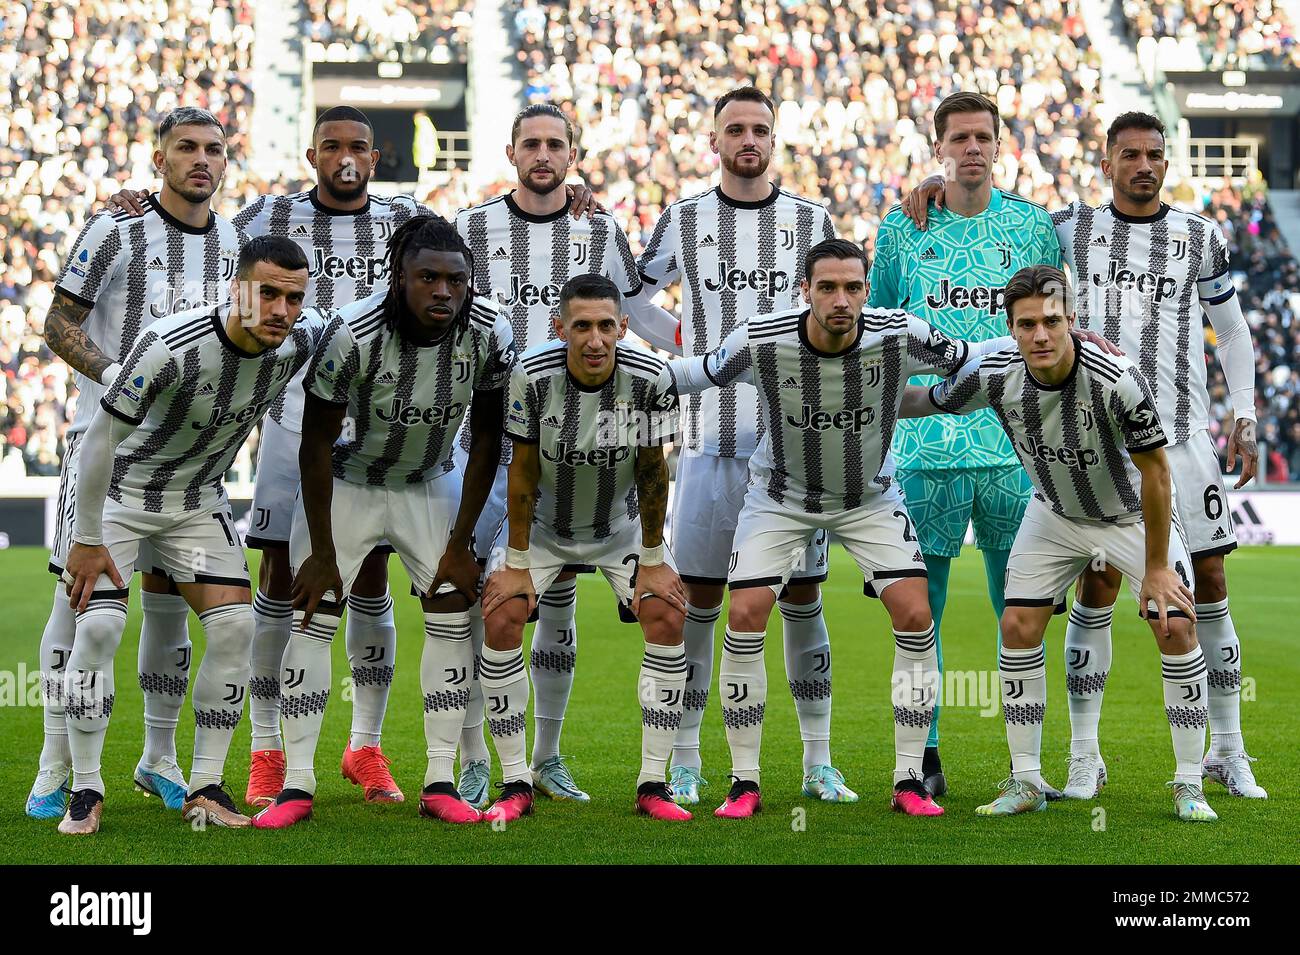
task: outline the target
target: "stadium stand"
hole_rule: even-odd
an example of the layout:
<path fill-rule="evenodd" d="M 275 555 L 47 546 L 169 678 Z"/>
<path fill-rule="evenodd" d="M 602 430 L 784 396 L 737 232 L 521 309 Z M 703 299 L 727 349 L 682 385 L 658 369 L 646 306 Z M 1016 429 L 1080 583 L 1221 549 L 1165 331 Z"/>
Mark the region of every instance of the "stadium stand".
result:
<path fill-rule="evenodd" d="M 1165 69 L 1211 70 L 1300 68 L 1300 48 L 1295 25 L 1280 0 L 1154 0 L 1124 0 L 1123 8 L 1131 36 L 1140 43 L 1147 37 L 1158 44 L 1161 62 Z"/>
<path fill-rule="evenodd" d="M 1075 199 L 1102 201 L 1099 61 L 1074 0 L 969 5 L 951 0 L 847 0 L 831 5 L 755 0 L 698 0 L 668 5 L 647 0 L 523 0 L 508 22 L 525 99 L 566 103 L 581 134 L 579 172 L 624 224 L 639 249 L 668 201 L 707 188 L 717 165 L 707 146 L 711 102 L 723 92 L 751 78 L 779 102 L 777 167 L 783 186 L 827 202 L 841 232 L 870 245 L 880 218 L 905 190 L 930 171 L 928 109 L 963 76 L 996 95 L 1006 125 L 996 183 L 1053 208 Z M 11 81 L 0 90 L 1 123 L 15 128 L 0 151 L 0 238 L 6 273 L 0 288 L 0 361 L 5 408 L 0 423 L 0 475 L 57 473 L 64 423 L 76 396 L 62 363 L 51 361 L 37 335 L 65 244 L 116 182 L 147 178 L 153 117 L 178 102 L 208 105 L 234 129 L 248 129 L 251 2 L 218 0 L 214 5 L 141 1 L 28 3 L 0 23 L 0 62 Z M 1228 235 L 1258 349 L 1261 434 L 1274 450 L 1270 477 L 1300 478 L 1300 266 L 1277 233 L 1261 182 L 1201 196 L 1185 185 L 1176 185 L 1175 201 L 1217 219 Z M 471 1 L 299 0 L 303 37 L 331 58 L 439 59 L 462 56 L 469 41 Z M 1133 36 L 1182 37 L 1190 24 L 1222 40 L 1228 5 L 1189 2 L 1152 5 L 1153 16 L 1129 16 Z M 219 209 L 227 214 L 257 192 L 295 190 L 297 183 L 262 184 L 246 172 L 245 140 L 237 134 Z M 504 180 L 479 189 L 457 169 L 428 199 L 444 215 L 510 187 Z M 1295 56 L 1294 29 L 1279 6 L 1240 4 L 1259 8 L 1263 41 L 1241 49 Z M 1228 413 L 1221 375 L 1212 361 L 1211 387 L 1218 440 Z M 184 65 L 183 51 L 203 41 L 204 70 Z"/>

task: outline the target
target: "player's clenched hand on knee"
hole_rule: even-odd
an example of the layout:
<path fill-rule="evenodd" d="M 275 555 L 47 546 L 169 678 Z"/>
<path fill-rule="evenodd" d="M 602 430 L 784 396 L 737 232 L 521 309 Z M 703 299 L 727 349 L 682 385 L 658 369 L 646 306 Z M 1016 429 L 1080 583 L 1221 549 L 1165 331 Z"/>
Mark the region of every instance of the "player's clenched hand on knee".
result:
<path fill-rule="evenodd" d="M 1195 621 L 1194 595 L 1171 568 L 1149 568 L 1143 579 L 1139 596 L 1139 606 L 1141 615 L 1149 620 L 1148 601 L 1154 602 L 1158 610 L 1159 618 L 1157 632 L 1160 637 L 1167 638 L 1169 634 L 1167 616 L 1168 608 L 1175 608 L 1187 615 L 1190 620 Z"/>
<path fill-rule="evenodd" d="M 509 600 L 519 596 L 526 597 L 528 616 L 532 615 L 537 600 L 530 572 L 526 569 L 505 567 L 495 572 L 489 577 L 483 593 L 483 617 L 487 617 Z"/>
<path fill-rule="evenodd" d="M 94 591 L 96 583 L 101 575 L 107 575 L 119 591 L 126 587 L 106 547 L 102 545 L 90 545 L 74 542 L 69 551 L 65 569 L 65 579 L 69 584 L 70 606 L 78 612 L 84 611 Z"/>
<path fill-rule="evenodd" d="M 325 593 L 332 591 L 341 602 L 342 598 L 342 581 L 334 556 L 314 553 L 304 561 L 293 581 L 291 597 L 293 607 L 304 612 L 301 628 L 305 630 Z"/>
<path fill-rule="evenodd" d="M 680 612 L 685 614 L 686 598 L 683 584 L 678 574 L 666 563 L 648 566 L 641 564 L 638 568 L 631 607 L 634 614 L 639 614 L 642 596 L 654 596 L 663 599 Z"/>
<path fill-rule="evenodd" d="M 449 547 L 440 561 L 432 585 L 424 597 L 433 598 L 444 583 L 449 583 L 458 591 L 465 595 L 471 605 L 478 599 L 478 581 L 480 574 L 480 567 L 473 553 L 469 548 Z"/>

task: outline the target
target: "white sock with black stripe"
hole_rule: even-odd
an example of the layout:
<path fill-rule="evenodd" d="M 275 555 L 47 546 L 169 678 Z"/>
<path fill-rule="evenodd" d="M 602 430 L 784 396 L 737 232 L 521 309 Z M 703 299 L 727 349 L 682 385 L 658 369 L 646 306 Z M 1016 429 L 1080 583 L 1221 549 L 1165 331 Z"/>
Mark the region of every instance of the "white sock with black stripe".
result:
<path fill-rule="evenodd" d="M 1076 601 L 1070 609 L 1064 644 L 1066 684 L 1071 730 L 1071 754 L 1100 756 L 1098 730 L 1105 687 L 1112 660 L 1111 628 L 1114 607 L 1090 608 Z"/>
<path fill-rule="evenodd" d="M 125 629 L 127 610 L 124 600 L 92 597 L 86 610 L 76 616 L 76 636 L 65 670 L 63 684 L 66 720 L 73 771 L 73 790 L 90 789 L 105 795 L 104 782 L 101 775 L 102 750 L 115 699 L 113 659 Z"/>
<path fill-rule="evenodd" d="M 1012 776 L 1041 790 L 1044 786 L 1041 774 L 1041 740 L 1046 700 L 1045 647 L 1041 644 L 1029 649 L 1011 649 L 1004 646 L 1000 649 L 1000 679 L 1007 738 L 1012 760 Z"/>
<path fill-rule="evenodd" d="M 538 618 L 532 637 L 529 672 L 534 700 L 535 734 L 531 760 L 532 767 L 538 767 L 547 759 L 558 755 L 563 722 L 573 683 L 576 658 L 576 600 L 577 580 L 573 579 L 553 586 L 537 599 Z"/>
<path fill-rule="evenodd" d="M 892 706 L 894 715 L 896 760 L 893 780 L 895 784 L 908 779 L 922 780 L 923 776 L 923 756 L 937 700 L 939 674 L 934 624 L 921 632 L 893 631 L 895 647 L 891 685 Z"/>
<path fill-rule="evenodd" d="M 456 748 L 465 722 L 474 662 L 469 616 L 466 611 L 424 614 L 425 637 L 421 663 L 421 687 L 424 699 L 424 722 L 427 762 L 424 786 L 440 783 L 453 783 Z"/>
<path fill-rule="evenodd" d="M 175 733 L 189 685 L 192 646 L 188 631 L 189 604 L 180 595 L 141 592 L 143 622 L 138 650 L 137 673 L 144 700 L 145 745 L 142 761 L 148 767 L 157 766 L 163 759 L 176 757 Z"/>
<path fill-rule="evenodd" d="M 293 628 L 294 616 L 291 602 L 272 599 L 259 589 L 255 594 L 253 604 L 254 626 L 249 687 L 249 712 L 252 729 L 251 750 L 283 750 L 280 719 L 281 670 Z"/>
<path fill-rule="evenodd" d="M 481 601 L 475 604 L 467 611 L 470 624 L 473 655 L 473 669 L 469 687 L 469 695 L 464 723 L 460 737 L 460 764 L 462 772 L 470 762 L 490 763 L 490 753 L 484 735 L 484 703 L 479 673 L 485 635 Z"/>
<path fill-rule="evenodd" d="M 700 729 L 709 694 L 712 676 L 715 625 L 721 613 L 721 605 L 713 608 L 702 609 L 687 603 L 683 630 L 683 636 L 687 665 L 687 678 L 684 691 L 682 720 L 674 742 L 672 765 L 700 770 L 702 766 L 700 751 Z"/>
<path fill-rule="evenodd" d="M 280 691 L 280 703 L 286 765 L 285 788 L 315 793 L 314 757 L 331 685 L 331 644 L 341 622 L 342 606 L 334 603 L 318 605 L 305 632 L 302 628 L 303 613 L 294 611 L 292 632 L 284 655 Z"/>
<path fill-rule="evenodd" d="M 198 615 L 204 631 L 205 651 L 194 680 L 193 701 L 195 720 L 195 739 L 189 785 L 191 795 L 208 786 L 223 782 L 224 765 L 234 733 L 242 718 L 250 668 L 250 650 L 253 637 L 254 622 L 251 604 L 240 603 L 212 608 Z"/>
<path fill-rule="evenodd" d="M 39 760 L 39 770 L 54 775 L 65 775 L 71 763 L 66 715 L 64 707 L 64 675 L 74 642 L 76 630 L 76 615 L 70 604 L 66 585 L 56 577 L 53 605 L 40 641 L 39 657 L 42 675 L 42 693 L 44 740 Z"/>
<path fill-rule="evenodd" d="M 732 775 L 741 780 L 759 783 L 761 740 L 767 690 L 767 679 L 764 654 L 765 632 L 735 632 L 729 626 L 725 629 L 723 652 L 719 675 L 722 711 L 732 762 Z"/>
<path fill-rule="evenodd" d="M 786 675 L 793 697 L 803 745 L 803 767 L 805 774 L 815 766 L 830 764 L 831 689 L 831 649 L 821 603 L 819 599 L 811 604 L 804 605 L 778 602 L 783 622 L 783 640 Z"/>
<path fill-rule="evenodd" d="M 1202 777 L 1201 766 L 1208 720 L 1207 689 L 1207 667 L 1201 648 L 1197 645 L 1190 653 L 1175 655 L 1161 655 L 1164 700 L 1166 713 L 1170 726 L 1176 764 L 1175 781 L 1200 786 Z"/>
<path fill-rule="evenodd" d="M 353 708 L 349 748 L 356 750 L 366 746 L 379 746 L 395 665 L 397 642 L 391 595 L 387 592 L 377 597 L 365 597 L 354 594 L 349 595 L 345 634 L 345 641 L 353 683 Z"/>
<path fill-rule="evenodd" d="M 525 715 L 529 694 L 528 672 L 523 660 L 522 647 L 506 650 L 495 650 L 485 645 L 482 654 L 480 677 L 485 701 L 487 721 L 501 765 L 503 782 L 523 781 L 532 784 L 532 777 L 526 754 L 526 736 Z"/>
<path fill-rule="evenodd" d="M 681 722 L 686 676 L 686 655 L 683 645 L 663 646 L 646 642 L 638 680 L 638 696 L 642 717 L 642 758 L 637 787 L 647 782 L 664 782 L 667 762 L 672 752 L 674 739 Z"/>
<path fill-rule="evenodd" d="M 1210 750 L 1217 755 L 1229 755 L 1245 751 L 1240 720 L 1241 647 L 1226 599 L 1218 602 L 1196 604 L 1196 634 L 1207 668 L 1208 708 L 1211 739 Z"/>

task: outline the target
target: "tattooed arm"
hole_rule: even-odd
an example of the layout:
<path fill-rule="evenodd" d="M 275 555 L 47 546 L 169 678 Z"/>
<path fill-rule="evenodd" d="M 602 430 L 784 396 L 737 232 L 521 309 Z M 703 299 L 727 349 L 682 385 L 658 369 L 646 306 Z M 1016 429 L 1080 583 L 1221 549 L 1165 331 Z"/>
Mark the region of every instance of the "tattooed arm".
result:
<path fill-rule="evenodd" d="M 90 338 L 81 326 L 91 309 L 56 287 L 54 299 L 45 320 L 44 338 L 51 350 L 75 370 L 97 382 L 109 384 L 116 375 L 104 375 L 115 363 Z"/>
<path fill-rule="evenodd" d="M 665 454 L 662 446 L 638 448 L 635 475 L 642 530 L 642 546 L 636 574 L 632 604 L 632 612 L 639 615 L 642 599 L 649 596 L 660 597 L 681 613 L 685 613 L 685 590 L 679 576 L 664 559 L 663 532 L 667 510 L 669 490 L 669 476 Z"/>

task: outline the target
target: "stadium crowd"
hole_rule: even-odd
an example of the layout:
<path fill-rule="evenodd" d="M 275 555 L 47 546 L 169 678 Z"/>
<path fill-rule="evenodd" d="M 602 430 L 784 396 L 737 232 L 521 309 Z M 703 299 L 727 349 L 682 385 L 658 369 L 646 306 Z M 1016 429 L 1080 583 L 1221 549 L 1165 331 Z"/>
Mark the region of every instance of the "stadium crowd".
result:
<path fill-rule="evenodd" d="M 1091 49 L 1076 3 L 1050 0 L 976 7 L 953 0 L 847 0 L 833 7 L 787 0 L 706 0 L 668 5 L 646 0 L 523 0 L 511 24 L 527 99 L 565 103 L 581 137 L 579 172 L 624 224 L 639 250 L 667 202 L 708 187 L 718 162 L 707 146 L 711 101 L 748 78 L 779 102 L 777 168 L 784 187 L 826 201 L 841 233 L 870 245 L 881 217 L 908 187 L 930 172 L 928 108 L 965 77 L 995 96 L 1005 123 L 995 183 L 1053 208 L 1075 199 L 1102 202 L 1098 51 Z M 216 208 L 227 216 L 258 193 L 290 191 L 300 183 L 260 183 L 245 170 L 251 93 L 252 3 L 247 0 L 26 1 L 0 16 L 0 133 L 0 247 L 5 267 L 0 289 L 0 476 L 56 473 L 75 393 L 64 364 L 54 361 L 38 337 L 64 250 L 88 214 L 122 182 L 149 181 L 154 119 L 179 103 L 208 106 L 231 133 L 232 160 Z M 1221 189 L 1198 203 L 1223 226 L 1247 283 L 1243 300 L 1257 339 L 1262 436 L 1272 448 L 1269 477 L 1300 478 L 1300 325 L 1300 268 L 1278 235 L 1261 188 Z M 386 58 L 442 58 L 467 45 L 473 0 L 438 0 L 415 7 L 400 0 L 300 0 L 303 35 L 311 42 Z M 1205 23 L 1207 3 L 1163 4 L 1144 30 L 1176 30 L 1187 22 Z M 482 199 L 462 172 L 428 199 L 443 215 Z M 1259 4 L 1268 36 L 1295 55 L 1294 34 L 1277 5 Z M 1215 418 L 1227 420 L 1226 389 L 1212 361 Z M 1174 199 L 1195 208 L 1197 195 L 1181 186 Z"/>
<path fill-rule="evenodd" d="M 1271 69 L 1300 67 L 1300 44 L 1296 28 L 1280 0 L 1124 0 L 1123 7 L 1130 35 L 1136 40 L 1149 37 L 1160 42 L 1164 61 L 1181 68 L 1218 70 L 1229 69 Z"/>

